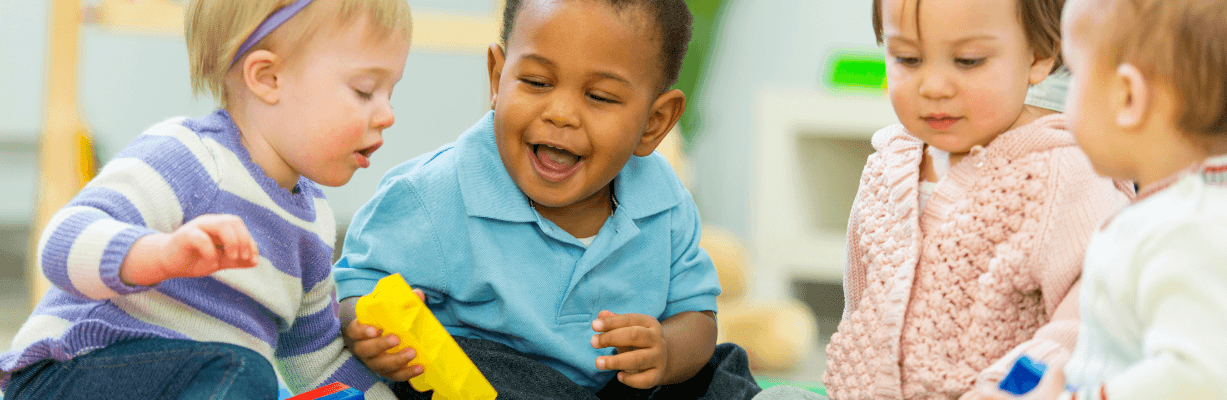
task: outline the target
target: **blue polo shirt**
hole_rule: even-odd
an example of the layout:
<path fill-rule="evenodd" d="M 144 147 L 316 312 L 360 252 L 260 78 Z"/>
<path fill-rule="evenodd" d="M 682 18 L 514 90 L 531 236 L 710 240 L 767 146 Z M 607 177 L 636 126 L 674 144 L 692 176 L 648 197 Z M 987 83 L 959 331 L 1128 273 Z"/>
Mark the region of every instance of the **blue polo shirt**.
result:
<path fill-rule="evenodd" d="M 720 290 L 712 260 L 699 246 L 700 222 L 695 204 L 665 159 L 658 152 L 646 157 L 632 157 L 613 181 L 616 207 L 589 247 L 535 211 L 507 173 L 496 150 L 492 111 L 452 143 L 393 168 L 384 176 L 374 197 L 357 212 L 349 228 L 340 260 L 333 266 L 340 299 L 368 294 L 380 278 L 398 272 L 414 287 L 425 291 L 429 308 L 452 335 L 499 342 L 530 355 L 592 391 L 599 390 L 616 372 L 596 370 L 595 357 L 613 354 L 613 349 L 593 349 L 591 322 L 601 310 L 651 315 L 663 320 L 683 311 L 716 311 L 716 298 Z"/>

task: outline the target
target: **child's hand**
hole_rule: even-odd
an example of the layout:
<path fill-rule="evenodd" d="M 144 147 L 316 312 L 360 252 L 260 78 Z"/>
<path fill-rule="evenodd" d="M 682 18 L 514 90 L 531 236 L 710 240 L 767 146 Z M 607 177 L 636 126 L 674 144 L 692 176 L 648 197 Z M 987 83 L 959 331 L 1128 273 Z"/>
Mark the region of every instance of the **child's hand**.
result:
<path fill-rule="evenodd" d="M 1054 400 L 1065 390 L 1065 381 L 1062 367 L 1048 368 L 1045 372 L 1036 386 L 1031 391 L 1015 398 L 1011 393 L 998 389 L 996 385 L 979 385 L 963 395 L 959 400 Z M 1063 366 L 1064 360 L 1059 365 Z"/>
<path fill-rule="evenodd" d="M 611 356 L 601 356 L 596 359 L 597 368 L 603 370 L 619 370 L 617 377 L 620 382 L 634 388 L 645 389 L 658 386 L 664 378 L 667 359 L 662 327 L 657 319 L 647 315 L 630 313 L 621 315 L 602 310 L 592 324 L 593 330 L 601 333 L 593 336 L 591 343 L 594 348 L 616 347 L 616 354 Z"/>
<path fill-rule="evenodd" d="M 203 215 L 192 220 L 169 234 L 159 234 L 149 235 L 138 240 L 130 251 L 120 271 L 121 280 L 129 284 L 150 286 L 172 278 L 191 277 L 203 277 L 224 269 L 256 267 L 260 255 L 255 242 L 240 218 L 232 215 Z"/>
<path fill-rule="evenodd" d="M 395 353 L 388 353 L 388 350 L 393 348 L 400 344 L 399 338 L 393 334 L 384 335 L 375 327 L 360 324 L 354 318 L 344 330 L 344 340 L 348 348 L 371 370 L 381 376 L 395 382 L 406 381 L 422 374 L 424 370 L 423 365 L 409 365 L 416 357 L 416 350 L 410 347 Z M 424 292 L 415 288 L 414 292 L 424 301 Z"/>

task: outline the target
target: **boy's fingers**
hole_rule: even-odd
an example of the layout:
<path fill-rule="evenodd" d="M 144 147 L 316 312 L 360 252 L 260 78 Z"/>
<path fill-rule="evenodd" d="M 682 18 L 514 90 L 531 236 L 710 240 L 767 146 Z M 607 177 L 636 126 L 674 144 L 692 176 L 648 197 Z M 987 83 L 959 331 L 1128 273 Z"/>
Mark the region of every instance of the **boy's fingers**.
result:
<path fill-rule="evenodd" d="M 399 342 L 394 335 L 389 335 L 385 336 L 355 341 L 353 352 L 361 358 L 366 359 L 374 358 L 386 353 L 387 350 L 396 346 Z"/>
<path fill-rule="evenodd" d="M 661 373 L 659 369 L 650 369 L 636 373 L 620 372 L 618 375 L 618 379 L 624 384 L 630 387 L 640 389 L 648 389 L 657 386 L 657 384 L 660 380 L 660 375 Z"/>
<path fill-rule="evenodd" d="M 660 323 L 653 317 L 638 313 L 618 314 L 610 313 L 606 311 L 602 311 L 598 316 L 600 317 L 592 322 L 592 326 L 593 330 L 599 332 L 607 332 L 626 327 L 648 327 L 659 326 Z"/>
<path fill-rule="evenodd" d="M 627 347 L 644 348 L 656 346 L 657 342 L 649 329 L 638 326 L 631 327 L 621 328 L 592 336 L 592 344 L 594 348 L 619 347 Z"/>
<path fill-rule="evenodd" d="M 638 371 L 648 370 L 658 367 L 654 362 L 654 356 L 647 350 L 641 349 L 610 356 L 601 356 L 597 358 L 596 363 L 597 368 L 603 370 Z"/>
<path fill-rule="evenodd" d="M 383 374 L 384 377 L 396 382 L 407 381 L 422 374 L 425 368 L 421 365 L 408 365 L 389 374 Z"/>
<path fill-rule="evenodd" d="M 420 289 L 413 289 L 413 291 L 419 298 L 421 300 L 425 303 L 425 296 L 424 292 Z"/>
<path fill-rule="evenodd" d="M 191 230 L 185 234 L 185 239 L 189 242 L 189 246 L 193 247 L 199 254 L 200 260 L 211 265 L 216 264 L 217 260 L 217 250 L 211 237 L 203 231 L 197 230 Z"/>

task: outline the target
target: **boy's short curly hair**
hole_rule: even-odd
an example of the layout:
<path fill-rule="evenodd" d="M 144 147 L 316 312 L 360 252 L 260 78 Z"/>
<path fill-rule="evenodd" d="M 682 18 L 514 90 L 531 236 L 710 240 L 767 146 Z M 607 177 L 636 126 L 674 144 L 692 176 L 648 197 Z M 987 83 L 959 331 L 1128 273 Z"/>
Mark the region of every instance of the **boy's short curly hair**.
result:
<path fill-rule="evenodd" d="M 1055 64 L 1050 72 L 1054 72 L 1063 65 L 1063 58 L 1060 52 L 1061 30 L 1060 19 L 1065 0 L 1017 0 L 1016 5 L 1020 20 L 1024 28 L 1026 38 L 1034 53 L 1042 59 L 1055 57 Z M 882 0 L 873 0 L 872 24 L 878 45 L 884 44 L 883 18 L 882 13 Z M 921 0 L 916 0 L 916 6 L 919 10 Z"/>
<path fill-rule="evenodd" d="M 291 4 L 296 0 L 191 0 L 185 14 L 185 37 L 187 46 L 193 91 L 196 95 L 206 91 L 215 96 L 223 108 L 227 106 L 230 92 L 224 83 L 240 46 L 265 18 L 276 11 Z M 257 50 L 273 50 L 289 58 L 321 28 L 329 25 L 342 26 L 362 15 L 368 16 L 375 30 L 372 35 L 404 34 L 407 39 L 412 29 L 410 10 L 406 0 L 316 0 L 249 49 L 247 53 Z"/>
<path fill-rule="evenodd" d="M 619 11 L 634 7 L 650 16 L 655 16 L 654 21 L 660 41 L 660 66 L 662 74 L 662 93 L 674 85 L 677 81 L 692 33 L 692 25 L 693 17 L 684 0 L 592 0 L 601 1 Z M 507 0 L 503 16 L 503 26 L 501 36 L 503 46 L 506 47 L 515 25 L 515 21 L 524 4 L 524 0 Z"/>
<path fill-rule="evenodd" d="M 1128 63 L 1136 67 L 1150 80 L 1169 86 L 1177 103 L 1176 125 L 1181 131 L 1193 135 L 1227 138 L 1227 2 L 1220 0 L 1089 0 L 1081 6 L 1088 7 L 1071 26 L 1079 38 L 1087 38 L 1098 65 L 1086 67 L 1116 69 L 1119 65 Z"/>

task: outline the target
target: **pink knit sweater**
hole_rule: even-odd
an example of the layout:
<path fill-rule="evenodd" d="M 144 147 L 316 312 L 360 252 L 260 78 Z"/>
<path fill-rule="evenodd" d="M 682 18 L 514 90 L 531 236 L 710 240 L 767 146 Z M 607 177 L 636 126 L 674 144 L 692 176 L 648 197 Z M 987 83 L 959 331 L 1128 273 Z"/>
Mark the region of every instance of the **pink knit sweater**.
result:
<path fill-rule="evenodd" d="M 1100 222 L 1129 203 L 1132 187 L 1097 175 L 1066 129 L 1064 115 L 1054 114 L 1000 135 L 986 147 L 972 152 L 955 166 L 937 184 L 924 210 L 917 210 L 923 143 L 897 124 L 875 133 L 872 143 L 877 152 L 868 159 L 849 222 L 848 260 L 844 279 L 845 309 L 842 320 L 827 349 L 828 363 L 823 380 L 832 399 L 951 399 L 966 392 L 979 380 L 992 383 L 1002 378 L 1016 355 L 1023 350 L 1047 359 L 1072 351 L 1077 333 L 1077 289 L 1085 246 Z"/>

